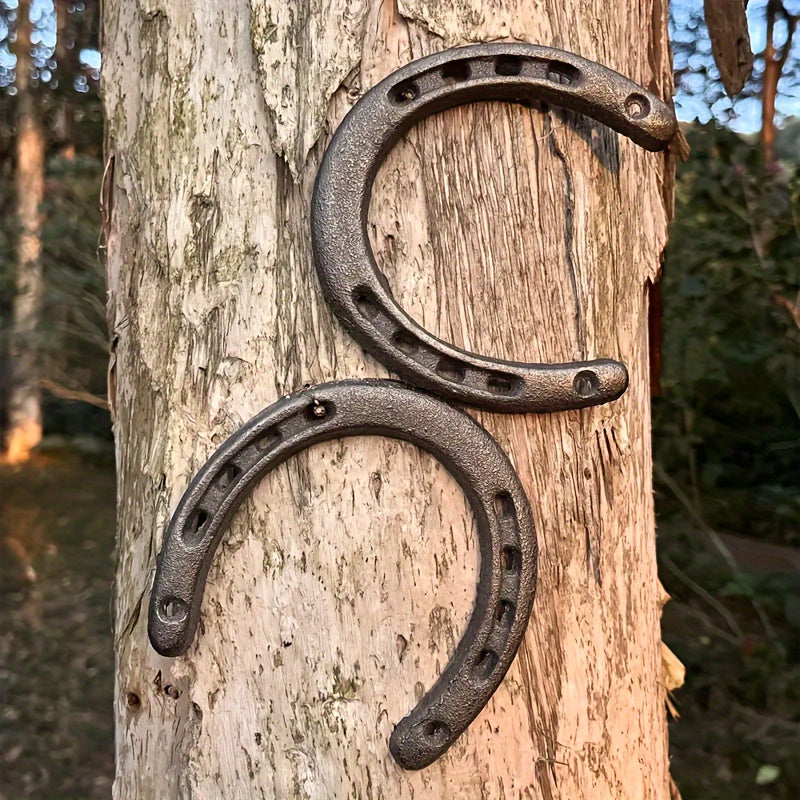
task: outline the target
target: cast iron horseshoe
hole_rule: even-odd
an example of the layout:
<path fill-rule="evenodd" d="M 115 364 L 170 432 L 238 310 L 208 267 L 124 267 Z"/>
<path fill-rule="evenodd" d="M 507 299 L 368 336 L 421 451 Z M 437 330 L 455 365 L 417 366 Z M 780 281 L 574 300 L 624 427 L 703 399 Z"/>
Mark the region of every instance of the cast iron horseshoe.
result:
<path fill-rule="evenodd" d="M 195 633 L 206 577 L 217 546 L 233 513 L 261 477 L 294 454 L 314 443 L 349 435 L 374 434 L 407 440 L 432 453 L 445 465 L 463 489 L 476 516 L 480 550 L 480 573 L 475 606 L 467 630 L 440 678 L 409 715 L 398 723 L 389 742 L 394 759 L 406 769 L 421 769 L 436 760 L 470 724 L 496 690 L 514 658 L 525 631 L 533 601 L 536 579 L 537 545 L 530 505 L 515 471 L 504 452 L 488 432 L 466 414 L 426 394 L 387 380 L 351 380 L 321 385 L 283 398 L 257 415 L 224 442 L 200 470 L 184 494 L 167 529 L 158 562 L 149 608 L 149 637 L 154 648 L 164 656 L 178 656 L 187 650 Z"/>
<path fill-rule="evenodd" d="M 458 349 L 428 333 L 399 307 L 376 263 L 366 230 L 372 183 L 381 162 L 397 140 L 422 118 L 453 106 L 481 100 L 543 101 L 585 114 L 609 126 L 648 150 L 664 150 L 677 130 L 674 113 L 655 95 L 610 69 L 561 50 L 531 44 L 493 43 L 451 49 L 413 62 L 395 72 L 367 92 L 346 115 L 328 147 L 318 173 L 312 202 L 311 231 L 316 267 L 326 299 L 345 328 L 374 357 L 412 383 L 429 389 L 439 396 L 499 412 L 549 412 L 600 404 L 618 398 L 627 388 L 627 370 L 621 362 L 605 359 L 564 364 L 529 364 L 489 358 Z"/>

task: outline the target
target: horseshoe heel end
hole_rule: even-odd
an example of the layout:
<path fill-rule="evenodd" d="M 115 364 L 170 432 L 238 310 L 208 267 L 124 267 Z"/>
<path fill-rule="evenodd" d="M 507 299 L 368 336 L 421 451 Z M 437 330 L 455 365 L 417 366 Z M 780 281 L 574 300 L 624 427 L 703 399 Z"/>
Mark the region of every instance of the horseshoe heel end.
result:
<path fill-rule="evenodd" d="M 412 714 L 400 721 L 390 737 L 389 746 L 390 753 L 399 766 L 407 770 L 421 770 L 434 762 L 451 746 L 458 737 L 459 733 L 454 734 L 446 723 L 433 721 L 421 724 Z"/>
<path fill-rule="evenodd" d="M 174 519 L 166 532 L 164 550 L 158 566 L 150 598 L 148 614 L 148 637 L 153 647 L 161 656 L 172 657 L 183 655 L 188 649 L 193 639 L 199 618 L 199 607 L 205 580 L 204 566 L 200 560 L 200 553 L 185 548 L 184 539 Z M 168 568 L 170 563 L 175 565 L 172 569 Z"/>
<path fill-rule="evenodd" d="M 668 148 L 678 131 L 678 125 L 673 110 L 664 104 L 660 104 L 653 110 L 651 118 L 651 132 L 647 135 L 641 135 L 638 140 L 631 137 L 638 144 L 650 152 L 659 152 Z"/>
<path fill-rule="evenodd" d="M 564 409 L 578 409 L 603 404 L 617 399 L 626 391 L 629 381 L 628 371 L 623 363 L 609 359 L 599 359 L 594 361 L 572 364 L 566 372 L 565 385 L 559 386 L 554 393 L 562 395 Z"/>
<path fill-rule="evenodd" d="M 193 628 L 187 624 L 190 608 L 182 601 L 174 597 L 157 598 L 154 593 L 150 601 L 148 620 L 148 635 L 151 645 L 161 656 L 174 657 L 182 655 L 186 652 L 193 638 Z M 188 615 L 182 619 L 183 614 Z"/>

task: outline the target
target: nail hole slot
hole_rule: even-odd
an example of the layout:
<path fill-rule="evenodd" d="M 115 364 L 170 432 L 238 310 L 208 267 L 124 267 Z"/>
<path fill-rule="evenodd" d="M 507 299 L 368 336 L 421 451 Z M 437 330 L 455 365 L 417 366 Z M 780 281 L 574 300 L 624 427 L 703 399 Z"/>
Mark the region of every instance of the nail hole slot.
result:
<path fill-rule="evenodd" d="M 357 288 L 353 294 L 353 299 L 359 312 L 365 317 L 369 319 L 373 319 L 379 314 L 379 309 L 370 292 L 364 288 Z"/>
<path fill-rule="evenodd" d="M 507 572 L 518 572 L 521 562 L 521 555 L 519 551 L 512 547 L 505 547 L 502 551 L 502 561 L 503 569 Z"/>
<path fill-rule="evenodd" d="M 513 499 L 509 493 L 505 492 L 500 492 L 495 495 L 494 504 L 495 512 L 499 518 L 504 518 L 513 517 L 515 514 L 515 508 Z"/>
<path fill-rule="evenodd" d="M 450 85 L 468 80 L 471 72 L 468 60 L 458 60 L 446 64 L 442 67 L 441 74 L 443 80 L 445 84 Z"/>
<path fill-rule="evenodd" d="M 441 358 L 436 367 L 436 371 L 439 376 L 445 380 L 456 383 L 463 383 L 465 376 L 465 367 L 458 362 L 449 358 Z"/>
<path fill-rule="evenodd" d="M 513 623 L 516 609 L 514 604 L 506 600 L 501 601 L 496 610 L 495 618 L 497 622 L 502 624 L 507 627 Z"/>
<path fill-rule="evenodd" d="M 401 330 L 401 331 L 396 332 L 392 338 L 393 344 L 402 352 L 408 355 L 410 355 L 417 351 L 421 346 L 421 342 L 415 337 L 413 335 Z"/>
<path fill-rule="evenodd" d="M 629 117 L 638 120 L 642 119 L 648 115 L 650 111 L 650 103 L 647 98 L 640 94 L 635 93 L 628 96 L 625 102 L 625 110 Z"/>
<path fill-rule="evenodd" d="M 390 89 L 390 98 L 397 104 L 405 104 L 410 102 L 417 98 L 419 94 L 419 90 L 416 84 L 412 81 L 405 81 Z"/>
<path fill-rule="evenodd" d="M 522 58 L 511 55 L 500 55 L 495 60 L 495 73 L 502 76 L 515 76 L 520 74 L 522 69 Z"/>
<path fill-rule="evenodd" d="M 450 727 L 444 722 L 437 720 L 433 720 L 425 723 L 423 728 L 423 732 L 426 737 L 440 744 L 450 738 Z"/>
<path fill-rule="evenodd" d="M 231 463 L 224 468 L 217 479 L 217 484 L 220 488 L 225 489 L 227 488 L 238 478 L 242 471 L 237 465 Z"/>
<path fill-rule="evenodd" d="M 282 436 L 279 430 L 274 428 L 268 430 L 255 440 L 256 447 L 261 451 L 266 451 L 272 449 L 280 443 Z"/>
<path fill-rule="evenodd" d="M 573 388 L 577 395 L 583 398 L 587 398 L 593 396 L 599 388 L 599 380 L 596 374 L 590 371 L 581 371 L 575 377 L 573 383 Z"/>
<path fill-rule="evenodd" d="M 520 383 L 516 376 L 511 376 L 500 373 L 494 373 L 487 376 L 487 388 L 495 394 L 508 395 L 515 394 L 518 390 Z"/>
<path fill-rule="evenodd" d="M 551 61 L 548 65 L 546 75 L 547 79 L 552 82 L 567 86 L 572 85 L 577 83 L 580 77 L 580 71 L 572 65 L 567 63 L 556 61 Z"/>
<path fill-rule="evenodd" d="M 198 533 L 209 519 L 209 515 L 205 510 L 198 509 L 192 521 L 190 528 L 193 533 Z"/>
<path fill-rule="evenodd" d="M 493 651 L 486 649 L 481 652 L 475 666 L 475 670 L 485 677 L 488 677 L 492 672 L 496 666 L 499 660 L 498 654 Z"/>
<path fill-rule="evenodd" d="M 179 622 L 186 618 L 188 614 L 188 607 L 186 603 L 178 598 L 174 597 L 167 597 L 161 603 L 160 608 L 164 619 L 171 622 Z"/>

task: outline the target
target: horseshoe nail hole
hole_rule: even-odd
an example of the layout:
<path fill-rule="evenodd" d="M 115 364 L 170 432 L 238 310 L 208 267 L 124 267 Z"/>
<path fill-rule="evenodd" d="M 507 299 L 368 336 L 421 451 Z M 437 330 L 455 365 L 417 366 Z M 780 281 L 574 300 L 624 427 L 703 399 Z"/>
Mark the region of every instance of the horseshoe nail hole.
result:
<path fill-rule="evenodd" d="M 599 379 L 595 373 L 590 371 L 581 371 L 575 377 L 573 383 L 574 391 L 581 397 L 586 398 L 590 397 L 596 393 L 599 387 Z"/>
<path fill-rule="evenodd" d="M 190 529 L 193 534 L 197 534 L 209 519 L 209 514 L 200 508 L 195 514 L 190 525 Z"/>
<path fill-rule="evenodd" d="M 468 60 L 458 60 L 446 64 L 442 67 L 441 74 L 445 84 L 450 85 L 468 80 L 470 76 L 470 66 Z"/>
<path fill-rule="evenodd" d="M 515 510 L 513 499 L 509 493 L 505 492 L 500 492 L 495 495 L 494 502 L 495 513 L 501 518 L 514 516 Z"/>
<path fill-rule="evenodd" d="M 463 383 L 465 376 L 465 368 L 458 362 L 449 358 L 441 358 L 438 363 L 436 369 L 437 374 L 445 380 L 458 383 Z"/>
<path fill-rule="evenodd" d="M 126 706 L 133 711 L 138 711 L 141 706 L 141 700 L 138 694 L 134 692 L 126 692 L 125 698 Z"/>
<path fill-rule="evenodd" d="M 241 469 L 234 464 L 228 464 L 221 473 L 217 481 L 217 485 L 221 488 L 227 488 L 238 478 L 241 473 Z"/>
<path fill-rule="evenodd" d="M 522 64 L 522 58 L 510 55 L 500 55 L 495 60 L 495 70 L 496 74 L 504 76 L 515 76 L 521 74 Z"/>
<path fill-rule="evenodd" d="M 577 83 L 580 77 L 580 71 L 572 65 L 567 63 L 556 61 L 552 61 L 548 64 L 546 76 L 549 81 L 563 85 L 571 85 Z"/>
<path fill-rule="evenodd" d="M 450 735 L 450 728 L 446 723 L 436 720 L 425 723 L 423 730 L 425 736 L 437 742 L 444 742 Z"/>
<path fill-rule="evenodd" d="M 475 666 L 475 670 L 487 677 L 489 676 L 496 666 L 499 660 L 498 654 L 488 649 L 481 652 Z"/>
<path fill-rule="evenodd" d="M 172 699 L 176 700 L 180 697 L 181 693 L 179 689 L 175 686 L 171 684 L 167 684 L 162 688 L 165 694 Z"/>
<path fill-rule="evenodd" d="M 640 94 L 635 93 L 628 96 L 625 102 L 625 110 L 630 117 L 637 120 L 645 117 L 650 111 L 650 104 L 647 98 Z"/>
<path fill-rule="evenodd" d="M 276 446 L 281 441 L 282 436 L 279 430 L 275 428 L 268 430 L 255 440 L 255 444 L 258 449 L 262 451 L 268 450 Z"/>
<path fill-rule="evenodd" d="M 313 422 L 319 422 L 333 415 L 334 408 L 331 402 L 315 400 L 306 408 L 306 417 Z"/>
<path fill-rule="evenodd" d="M 491 391 L 497 394 L 508 395 L 514 394 L 518 390 L 519 382 L 515 376 L 510 376 L 499 373 L 489 375 L 487 379 L 487 388 Z"/>
<path fill-rule="evenodd" d="M 414 353 L 420 346 L 419 340 L 411 334 L 404 331 L 398 331 L 392 338 L 393 344 L 402 352 L 409 355 Z"/>
<path fill-rule="evenodd" d="M 379 310 L 370 292 L 366 289 L 362 288 L 357 288 L 353 295 L 353 299 L 360 313 L 365 317 L 372 319 L 378 315 Z"/>
<path fill-rule="evenodd" d="M 404 104 L 413 101 L 419 95 L 419 90 L 416 84 L 412 81 L 405 81 L 390 89 L 390 97 L 395 103 Z"/>
<path fill-rule="evenodd" d="M 505 547 L 502 551 L 501 557 L 503 569 L 508 572 L 514 572 L 518 571 L 521 560 L 521 555 L 519 551 L 512 547 Z"/>
<path fill-rule="evenodd" d="M 515 607 L 513 603 L 509 601 L 504 600 L 500 602 L 497 608 L 495 617 L 496 621 L 505 625 L 510 625 L 513 621 L 515 614 Z"/>
<path fill-rule="evenodd" d="M 161 610 L 163 618 L 169 621 L 173 621 L 178 622 L 186 618 L 188 614 L 188 607 L 186 603 L 178 598 L 172 597 L 168 597 L 161 601 Z"/>

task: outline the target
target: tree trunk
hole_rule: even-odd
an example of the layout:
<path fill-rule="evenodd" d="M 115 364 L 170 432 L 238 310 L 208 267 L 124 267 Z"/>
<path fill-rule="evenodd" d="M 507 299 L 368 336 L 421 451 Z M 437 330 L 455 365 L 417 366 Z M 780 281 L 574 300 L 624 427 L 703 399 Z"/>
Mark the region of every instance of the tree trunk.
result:
<path fill-rule="evenodd" d="M 781 69 L 776 55 L 774 43 L 774 27 L 780 4 L 774 0 L 769 0 L 766 11 L 767 31 L 764 52 L 764 70 L 762 90 L 762 116 L 761 137 L 762 151 L 765 163 L 769 165 L 774 162 L 775 118 L 775 104 L 778 83 L 780 79 Z"/>
<path fill-rule="evenodd" d="M 314 447 L 273 471 L 236 515 L 210 571 L 198 635 L 185 658 L 160 658 L 146 641 L 146 604 L 165 524 L 192 475 L 222 441 L 254 413 L 304 384 L 387 373 L 351 341 L 323 302 L 309 251 L 308 211 L 315 172 L 329 135 L 358 96 L 399 65 L 446 46 L 505 37 L 563 47 L 610 66 L 668 98 L 672 92 L 665 3 L 564 0 L 543 5 L 435 0 L 214 3 L 108 0 L 104 5 L 104 89 L 108 121 L 107 224 L 110 315 L 115 347 L 111 378 L 120 477 L 116 617 L 117 800 L 153 798 L 668 798 L 669 788 L 664 688 L 662 684 L 650 449 L 647 282 L 657 278 L 671 204 L 672 173 L 668 161 L 577 115 L 504 104 L 476 104 L 440 114 L 421 124 L 391 152 L 376 181 L 369 221 L 377 258 L 402 306 L 434 333 L 469 349 L 532 362 L 612 356 L 628 364 L 632 384 L 621 400 L 599 408 L 548 415 L 495 415 L 472 411 L 510 453 L 531 500 L 541 546 L 538 593 L 527 637 L 512 668 L 488 707 L 442 759 L 419 773 L 401 771 L 386 750 L 391 730 L 442 670 L 467 621 L 475 593 L 477 550 L 469 504 L 444 468 L 411 445 L 374 437 L 341 440 Z"/>
<path fill-rule="evenodd" d="M 40 318 L 44 291 L 40 254 L 41 217 L 39 207 L 43 197 L 44 181 L 45 143 L 36 100 L 30 86 L 32 69 L 30 7 L 30 0 L 20 0 L 17 12 L 17 26 L 14 50 L 17 59 L 15 71 L 17 98 L 16 170 L 15 174 L 16 214 L 18 225 L 16 256 L 16 293 L 12 309 L 10 354 L 11 368 L 11 384 L 8 400 L 8 428 L 6 436 L 4 460 L 10 463 L 19 463 L 28 459 L 31 450 L 41 439 L 42 431 L 38 353 L 31 340 Z"/>
<path fill-rule="evenodd" d="M 763 52 L 764 62 L 764 72 L 762 80 L 762 112 L 761 143 L 764 162 L 768 167 L 775 165 L 776 105 L 779 84 L 787 60 L 791 52 L 795 28 L 800 20 L 800 15 L 790 15 L 781 0 L 769 0 L 766 9 L 766 39 Z M 775 44 L 775 26 L 780 19 L 786 23 L 786 34 L 784 42 L 777 48 Z"/>

